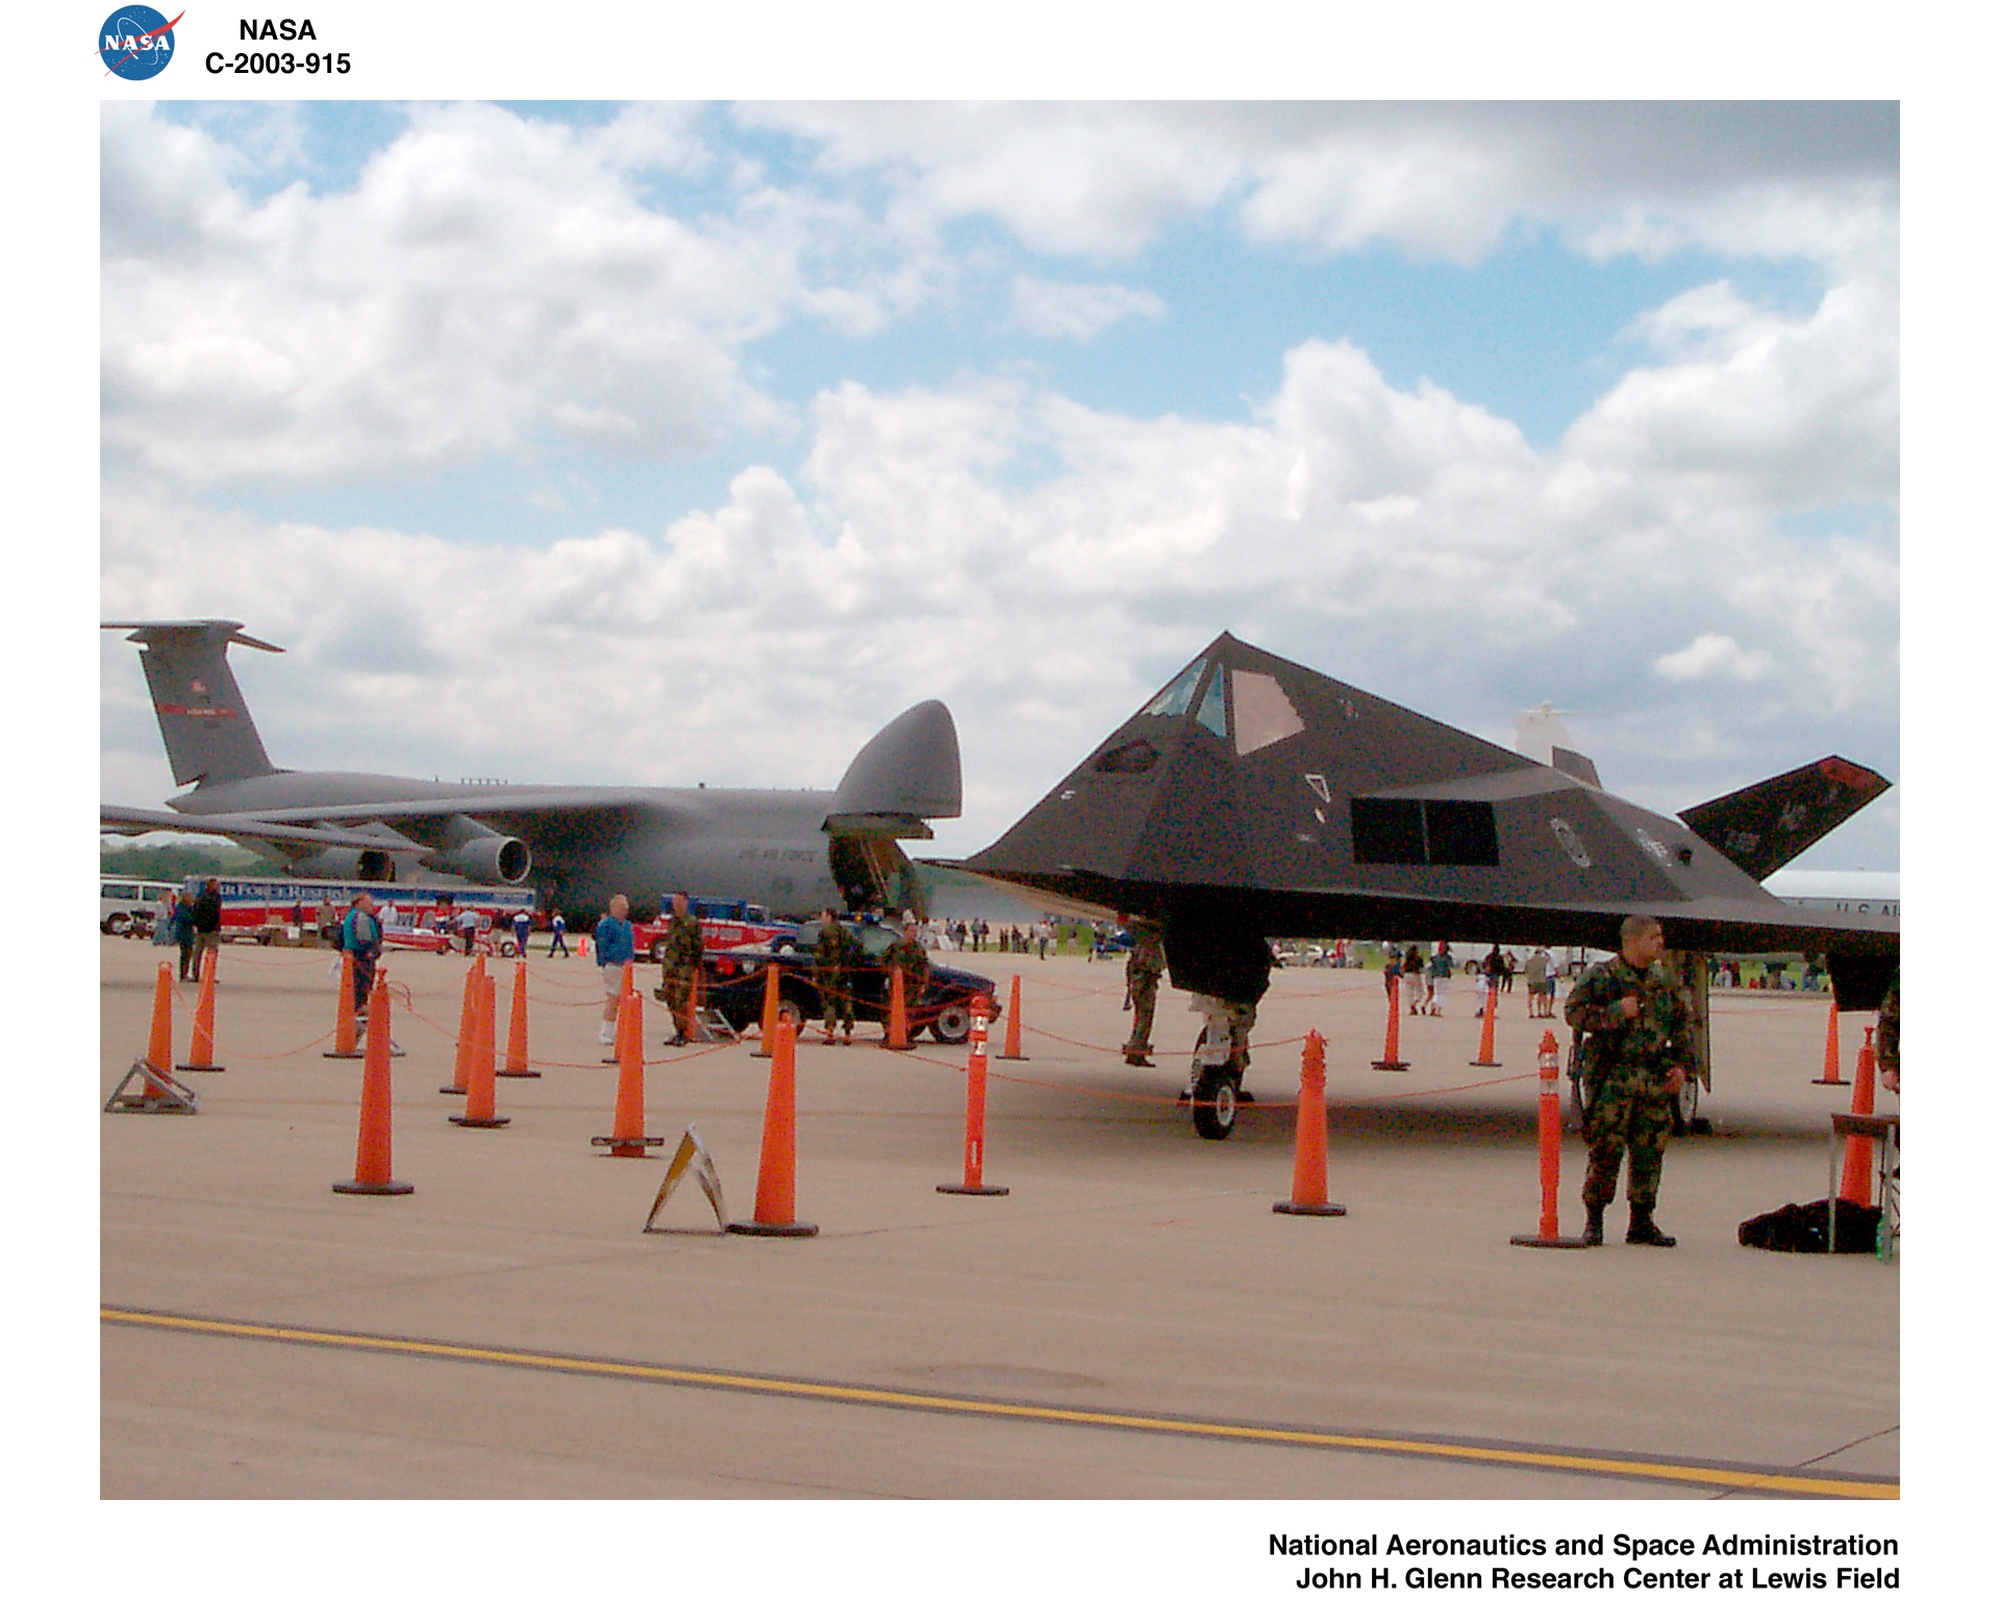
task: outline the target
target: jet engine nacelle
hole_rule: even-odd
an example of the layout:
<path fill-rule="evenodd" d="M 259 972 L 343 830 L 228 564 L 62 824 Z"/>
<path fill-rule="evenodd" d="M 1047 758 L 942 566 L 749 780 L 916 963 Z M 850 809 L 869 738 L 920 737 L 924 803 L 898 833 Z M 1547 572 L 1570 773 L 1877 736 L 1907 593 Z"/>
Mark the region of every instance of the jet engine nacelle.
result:
<path fill-rule="evenodd" d="M 451 819 L 447 826 L 445 847 L 426 858 L 427 866 L 480 883 L 515 885 L 526 879 L 531 867 L 531 854 L 525 843 L 516 837 L 503 835 L 462 814 Z"/>
<path fill-rule="evenodd" d="M 396 878 L 394 854 L 386 850 L 351 848 L 334 848 L 294 861 L 289 869 L 293 875 L 310 878 L 392 883 Z"/>

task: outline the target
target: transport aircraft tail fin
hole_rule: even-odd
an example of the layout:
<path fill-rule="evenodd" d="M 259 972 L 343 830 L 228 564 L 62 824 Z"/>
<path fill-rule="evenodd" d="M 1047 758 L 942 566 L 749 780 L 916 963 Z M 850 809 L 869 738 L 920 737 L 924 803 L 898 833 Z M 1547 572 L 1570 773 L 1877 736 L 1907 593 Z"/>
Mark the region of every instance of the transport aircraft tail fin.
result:
<path fill-rule="evenodd" d="M 912 707 L 883 728 L 852 760 L 837 789 L 825 827 L 830 831 L 924 838 L 932 836 L 923 819 L 960 816 L 962 803 L 960 754 L 953 719 L 943 703 L 931 699 Z"/>
<path fill-rule="evenodd" d="M 132 629 L 128 640 L 141 646 L 141 658 L 176 785 L 260 776 L 274 771 L 225 655 L 231 642 L 278 653 L 282 648 L 248 636 L 234 620 L 104 621 L 103 629 Z"/>
<path fill-rule="evenodd" d="M 1755 879 L 1764 880 L 1892 786 L 1878 773 L 1834 755 L 1678 813 L 1688 827 Z"/>

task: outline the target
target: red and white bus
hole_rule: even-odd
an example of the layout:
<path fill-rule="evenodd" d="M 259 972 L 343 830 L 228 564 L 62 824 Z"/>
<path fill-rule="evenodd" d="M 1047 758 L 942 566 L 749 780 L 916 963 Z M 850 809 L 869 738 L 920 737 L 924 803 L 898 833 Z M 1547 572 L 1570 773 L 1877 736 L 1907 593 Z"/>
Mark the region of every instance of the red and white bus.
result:
<path fill-rule="evenodd" d="M 381 906 L 385 946 L 442 953 L 452 945 L 452 919 L 469 908 L 481 917 L 476 947 L 502 955 L 514 954 L 513 919 L 519 910 L 535 915 L 536 899 L 533 889 L 462 885 L 439 885 L 289 878 L 218 877 L 224 939 L 304 945 L 328 941 L 357 893 L 367 890 Z M 198 895 L 206 880 L 195 876 L 183 884 L 184 895 Z"/>

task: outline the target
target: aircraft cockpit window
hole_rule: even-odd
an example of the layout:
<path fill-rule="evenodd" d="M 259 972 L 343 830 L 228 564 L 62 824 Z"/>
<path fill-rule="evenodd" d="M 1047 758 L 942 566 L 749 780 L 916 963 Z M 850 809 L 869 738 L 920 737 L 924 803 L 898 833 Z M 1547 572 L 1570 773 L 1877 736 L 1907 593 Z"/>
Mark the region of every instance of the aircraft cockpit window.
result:
<path fill-rule="evenodd" d="M 1197 660 L 1189 665 L 1175 680 L 1144 708 L 1141 715 L 1178 716 L 1186 712 L 1192 704 L 1207 664 L 1205 660 Z"/>
<path fill-rule="evenodd" d="M 1268 675 L 1237 670 L 1230 674 L 1235 713 L 1235 748 L 1238 755 L 1245 755 L 1305 731 L 1305 725 L 1276 679 Z"/>
<path fill-rule="evenodd" d="M 1195 718 L 1196 722 L 1215 734 L 1219 738 L 1227 738 L 1226 713 L 1223 682 L 1223 674 L 1218 670 L 1211 678 Z"/>

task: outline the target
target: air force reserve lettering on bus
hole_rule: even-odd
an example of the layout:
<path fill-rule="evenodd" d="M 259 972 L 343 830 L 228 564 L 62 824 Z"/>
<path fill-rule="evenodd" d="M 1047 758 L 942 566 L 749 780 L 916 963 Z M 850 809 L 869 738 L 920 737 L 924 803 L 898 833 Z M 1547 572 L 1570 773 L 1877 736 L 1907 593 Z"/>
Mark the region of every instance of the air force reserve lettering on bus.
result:
<path fill-rule="evenodd" d="M 293 75 L 346 74 L 351 70 L 350 52 L 257 48 L 263 46 L 319 42 L 315 26 L 310 18 L 241 18 L 238 25 L 239 43 L 253 48 L 240 48 L 234 52 L 210 51 L 203 61 L 209 74 Z"/>
<path fill-rule="evenodd" d="M 144 5 L 125 6 L 107 17 L 99 31 L 99 56 L 108 71 L 130 81 L 147 81 L 162 72 L 174 57 L 175 45 L 173 30 L 185 12 L 170 21 L 162 13 Z"/>

